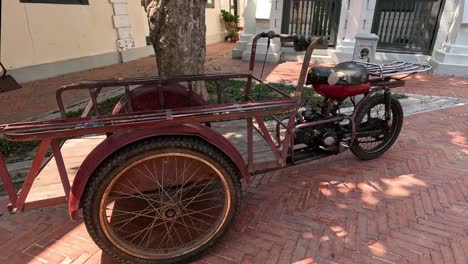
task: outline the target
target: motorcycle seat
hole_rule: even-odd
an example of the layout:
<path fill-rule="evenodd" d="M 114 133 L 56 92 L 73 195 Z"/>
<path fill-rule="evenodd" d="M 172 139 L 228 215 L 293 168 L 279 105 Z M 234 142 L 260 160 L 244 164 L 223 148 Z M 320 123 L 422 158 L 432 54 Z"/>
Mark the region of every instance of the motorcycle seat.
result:
<path fill-rule="evenodd" d="M 336 65 L 335 67 L 314 67 L 309 70 L 306 82 L 307 85 L 314 84 L 342 85 L 354 85 L 365 84 L 369 82 L 369 75 L 365 66 L 358 64 L 355 62 L 345 62 Z"/>

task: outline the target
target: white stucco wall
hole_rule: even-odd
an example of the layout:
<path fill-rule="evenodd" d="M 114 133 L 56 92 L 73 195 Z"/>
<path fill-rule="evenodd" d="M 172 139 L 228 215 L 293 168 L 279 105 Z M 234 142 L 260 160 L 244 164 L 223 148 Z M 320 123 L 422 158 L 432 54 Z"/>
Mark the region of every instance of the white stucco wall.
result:
<path fill-rule="evenodd" d="M 434 46 L 434 52 L 435 52 L 443 47 L 441 46 L 449 39 L 447 39 L 452 25 L 454 21 L 453 21 L 456 16 L 456 12 L 457 2 L 460 1 L 464 1 L 462 0 L 446 0 L 442 15 L 440 21 L 439 28 Z"/>
<path fill-rule="evenodd" d="M 18 0 L 4 0 L 2 8 L 2 36 L 0 58 L 11 74 L 20 82 L 26 82 L 109 65 L 136 59 L 154 54 L 152 46 L 147 46 L 146 39 L 149 33 L 146 13 L 139 0 L 89 0 L 89 5 L 48 4 L 40 3 L 22 3 Z M 223 5 L 228 6 L 228 0 L 215 0 L 215 8 L 206 8 L 206 24 L 207 28 L 206 37 L 207 44 L 223 41 L 225 36 L 224 23 L 221 18 L 220 11 Z"/>
<path fill-rule="evenodd" d="M 9 68 L 16 68 L 47 63 L 85 56 L 90 56 L 115 51 L 117 35 L 112 22 L 113 9 L 109 1 L 99 0 L 90 0 L 88 5 L 71 5 L 28 3 L 21 3 L 16 0 L 3 1 L 2 28 L 1 61 Z"/>
<path fill-rule="evenodd" d="M 436 47 L 430 61 L 433 66 L 434 72 L 439 74 L 446 75 L 468 76 L 468 0 L 457 0 L 445 11 L 449 12 L 452 11 L 451 16 L 450 22 L 447 26 L 448 30 L 439 32 L 438 42 L 442 44 L 440 48 Z"/>
<path fill-rule="evenodd" d="M 370 33 L 371 31 L 375 8 L 376 4 L 376 0 L 342 0 L 342 6 L 340 16 L 340 20 L 338 33 L 337 38 L 337 46 L 340 46 L 341 49 L 351 49 L 354 45 L 354 38 L 356 34 L 361 33 Z"/>

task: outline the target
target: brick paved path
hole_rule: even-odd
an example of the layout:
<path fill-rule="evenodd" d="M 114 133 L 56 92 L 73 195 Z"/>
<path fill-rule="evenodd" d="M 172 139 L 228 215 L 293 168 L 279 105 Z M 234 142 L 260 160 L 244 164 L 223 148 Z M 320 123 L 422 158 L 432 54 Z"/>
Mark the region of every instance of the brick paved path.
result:
<path fill-rule="evenodd" d="M 468 105 L 411 116 L 407 118 L 400 138 L 392 149 L 380 159 L 367 162 L 358 161 L 349 153 L 255 177 L 245 192 L 243 209 L 238 222 L 231 233 L 211 250 L 199 263 L 312 263 L 316 262 L 355 263 L 468 263 Z M 114 263 L 109 257 L 103 256 L 89 237 L 82 222 L 74 223 L 68 220 L 66 208 L 62 206 L 15 216 L 4 215 L 0 219 L 0 263 Z"/>
<path fill-rule="evenodd" d="M 119 64 L 81 72 L 73 73 L 57 77 L 32 82 L 24 84 L 22 89 L 17 90 L 6 93 L 0 93 L 0 124 L 10 122 L 20 121 L 24 119 L 40 115 L 46 112 L 52 111 L 57 109 L 55 95 L 55 91 L 61 86 L 82 81 L 129 77 L 154 76 L 157 72 L 156 65 L 154 57 L 148 57 L 133 61 L 123 64 Z M 236 72 L 245 71 L 247 65 L 238 60 L 231 60 L 231 56 L 230 52 L 235 45 L 231 43 L 218 43 L 216 44 L 208 45 L 205 67 L 207 72 L 218 72 L 225 71 Z M 89 98 L 89 93 L 72 91 L 66 93 L 64 100 L 65 104 L 70 104 L 85 99 Z"/>
<path fill-rule="evenodd" d="M 366 162 L 359 161 L 348 153 L 255 177 L 244 193 L 243 209 L 238 222 L 230 233 L 197 263 L 428 263 L 449 263 L 468 264 L 468 105 L 451 108 L 412 116 L 406 119 L 401 136 L 392 149 L 380 159 Z M 112 259 L 102 254 L 89 237 L 82 222 L 75 223 L 68 220 L 66 207 L 60 206 L 14 216 L 4 215 L 0 217 L 0 263 L 114 263 Z M 468 79 L 450 78 L 421 75 L 410 80 L 404 92 L 463 97 L 468 97 Z M 297 63 L 285 63 L 275 67 L 269 66 L 268 72 L 273 72 L 268 78 L 274 81 L 293 81 L 297 72 Z M 6 201 L 1 201 L 1 209 Z M 243 63 L 236 62 L 240 68 Z"/>

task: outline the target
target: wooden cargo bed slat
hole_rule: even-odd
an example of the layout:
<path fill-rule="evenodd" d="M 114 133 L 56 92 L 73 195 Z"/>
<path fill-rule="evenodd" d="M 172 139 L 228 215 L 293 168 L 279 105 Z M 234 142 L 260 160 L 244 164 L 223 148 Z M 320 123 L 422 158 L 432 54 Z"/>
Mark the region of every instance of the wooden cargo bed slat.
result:
<path fill-rule="evenodd" d="M 33 183 L 31 190 L 26 200 L 26 203 L 32 203 L 47 199 L 65 196 L 65 194 L 60 179 L 56 163 L 54 158 L 52 158 L 40 173 Z M 67 173 L 71 184 L 72 184 L 78 169 L 88 154 L 100 143 L 107 137 L 104 136 L 94 136 L 82 138 L 72 139 L 65 142 L 61 149 Z"/>

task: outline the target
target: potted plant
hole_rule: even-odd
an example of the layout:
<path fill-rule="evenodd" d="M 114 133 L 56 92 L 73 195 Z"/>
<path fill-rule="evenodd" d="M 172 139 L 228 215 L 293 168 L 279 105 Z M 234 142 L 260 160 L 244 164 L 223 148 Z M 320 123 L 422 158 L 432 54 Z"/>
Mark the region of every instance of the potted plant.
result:
<path fill-rule="evenodd" d="M 239 41 L 240 37 L 239 31 L 237 29 L 237 28 L 233 30 L 230 33 L 229 37 L 231 40 L 231 42 L 235 42 Z"/>
<path fill-rule="evenodd" d="M 225 27 L 228 33 L 227 36 L 233 42 L 237 41 L 239 39 L 239 35 L 237 27 L 237 25 L 239 22 L 239 16 L 233 14 L 225 10 L 221 10 L 221 14 L 222 18 L 225 23 Z"/>

